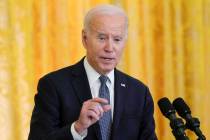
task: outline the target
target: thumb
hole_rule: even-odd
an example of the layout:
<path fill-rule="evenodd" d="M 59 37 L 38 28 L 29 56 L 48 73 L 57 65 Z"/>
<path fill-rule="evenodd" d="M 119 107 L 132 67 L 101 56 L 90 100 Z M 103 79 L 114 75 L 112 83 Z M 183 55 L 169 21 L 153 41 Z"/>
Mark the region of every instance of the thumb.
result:
<path fill-rule="evenodd" d="M 111 110 L 111 105 L 106 105 L 102 106 L 102 107 L 105 113 L 106 112 L 108 111 Z"/>

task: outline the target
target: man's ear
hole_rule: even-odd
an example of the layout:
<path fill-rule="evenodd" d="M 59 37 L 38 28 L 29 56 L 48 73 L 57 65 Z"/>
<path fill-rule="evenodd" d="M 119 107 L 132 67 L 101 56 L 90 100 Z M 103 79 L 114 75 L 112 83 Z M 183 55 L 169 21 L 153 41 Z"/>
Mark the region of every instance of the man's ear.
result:
<path fill-rule="evenodd" d="M 87 44 L 87 33 L 83 28 L 82 33 L 82 42 L 84 47 L 86 48 Z"/>

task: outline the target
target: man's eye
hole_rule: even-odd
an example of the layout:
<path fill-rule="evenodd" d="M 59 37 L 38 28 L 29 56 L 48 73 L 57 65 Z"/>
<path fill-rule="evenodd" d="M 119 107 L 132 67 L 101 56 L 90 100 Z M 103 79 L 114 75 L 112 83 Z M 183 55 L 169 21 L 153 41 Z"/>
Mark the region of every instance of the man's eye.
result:
<path fill-rule="evenodd" d="M 105 40 L 105 38 L 101 37 L 98 38 L 101 40 Z"/>
<path fill-rule="evenodd" d="M 103 41 L 107 39 L 104 37 L 98 37 L 98 40 Z"/>
<path fill-rule="evenodd" d="M 119 38 L 115 38 L 114 40 L 115 42 L 119 42 L 123 39 Z"/>

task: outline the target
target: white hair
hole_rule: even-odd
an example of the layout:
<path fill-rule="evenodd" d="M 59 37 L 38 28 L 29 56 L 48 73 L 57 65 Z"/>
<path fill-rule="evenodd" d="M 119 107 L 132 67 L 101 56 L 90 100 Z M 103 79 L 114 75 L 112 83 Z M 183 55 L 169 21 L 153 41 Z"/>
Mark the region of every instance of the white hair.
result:
<path fill-rule="evenodd" d="M 89 28 L 90 23 L 92 19 L 96 14 L 99 15 L 120 15 L 125 17 L 125 21 L 126 27 L 125 27 L 126 29 L 125 30 L 127 34 L 128 22 L 128 18 L 124 11 L 124 10 L 119 7 L 113 5 L 109 5 L 107 4 L 105 5 L 99 5 L 88 11 L 84 19 L 84 29 L 88 30 Z"/>

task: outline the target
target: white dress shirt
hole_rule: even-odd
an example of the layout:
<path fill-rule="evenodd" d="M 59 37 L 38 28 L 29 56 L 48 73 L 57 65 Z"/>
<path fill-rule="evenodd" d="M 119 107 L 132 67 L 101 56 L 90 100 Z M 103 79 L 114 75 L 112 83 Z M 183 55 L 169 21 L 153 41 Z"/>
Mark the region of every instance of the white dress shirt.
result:
<path fill-rule="evenodd" d="M 95 70 L 88 62 L 86 57 L 84 60 L 84 66 L 87 76 L 91 92 L 92 98 L 100 97 L 99 96 L 99 89 L 101 84 L 99 78 L 101 75 L 97 72 Z M 114 103 L 114 70 L 113 70 L 106 75 L 109 79 L 107 83 L 106 84 L 109 90 L 110 94 L 110 102 L 112 115 L 112 119 L 113 119 Z M 75 140 L 82 140 L 86 137 L 88 132 L 86 130 L 80 134 L 77 133 L 74 126 L 75 122 L 71 125 L 71 132 L 74 139 Z"/>

